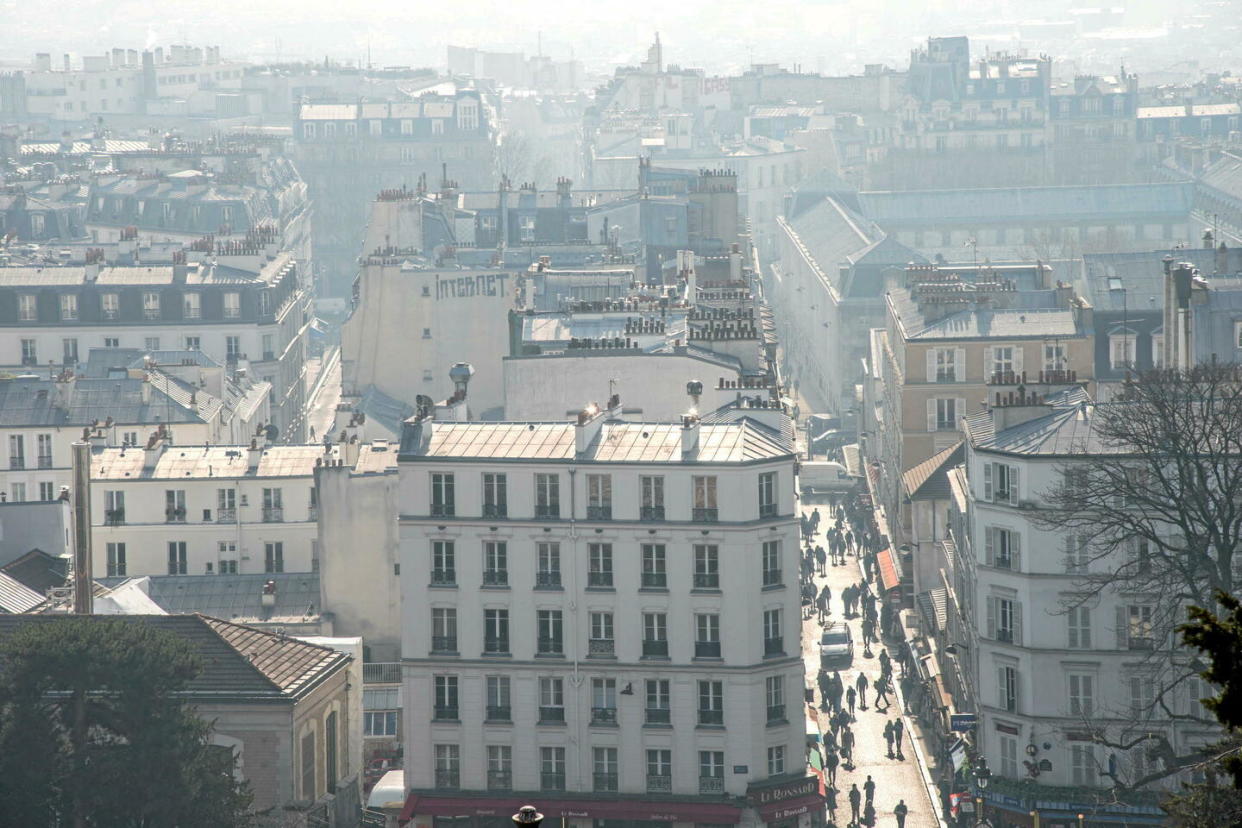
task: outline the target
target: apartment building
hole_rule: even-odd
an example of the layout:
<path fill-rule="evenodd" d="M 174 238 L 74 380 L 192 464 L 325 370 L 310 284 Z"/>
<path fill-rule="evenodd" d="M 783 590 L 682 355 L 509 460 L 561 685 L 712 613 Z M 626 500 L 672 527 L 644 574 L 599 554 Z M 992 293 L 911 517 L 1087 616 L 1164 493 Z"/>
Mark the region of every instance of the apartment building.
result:
<path fill-rule="evenodd" d="M 101 576 L 313 572 L 317 569 L 318 507 L 314 478 L 315 465 L 335 459 L 339 449 L 319 446 L 236 446 L 174 445 L 157 432 L 142 446 L 92 448 L 92 545 L 94 572 Z"/>
<path fill-rule="evenodd" d="M 605 411 L 591 406 L 574 422 L 467 423 L 422 418 L 407 424 L 399 456 L 406 802 L 403 818 L 428 827 L 436 816 L 454 816 L 489 825 L 536 795 L 542 812 L 578 827 L 613 819 L 692 823 L 775 822 L 778 812 L 824 814 L 814 778 L 805 775 L 797 531 L 793 494 L 795 453 L 786 414 L 779 408 L 724 412 L 702 420 L 687 415 L 681 423 L 622 423 L 618 398 Z"/>

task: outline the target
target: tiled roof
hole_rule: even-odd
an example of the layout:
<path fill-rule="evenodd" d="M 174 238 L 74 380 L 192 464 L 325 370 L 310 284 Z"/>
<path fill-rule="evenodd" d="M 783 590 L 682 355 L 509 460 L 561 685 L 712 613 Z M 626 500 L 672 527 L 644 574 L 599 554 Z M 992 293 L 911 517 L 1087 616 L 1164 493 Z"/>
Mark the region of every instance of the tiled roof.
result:
<path fill-rule="evenodd" d="M 1104 440 L 1096 429 L 1096 405 L 1081 388 L 1071 388 L 1047 400 L 1048 413 L 1005 429 L 998 433 L 994 431 L 994 422 L 990 411 L 965 417 L 966 436 L 976 450 L 990 451 L 1026 455 L 1065 456 L 1089 454 L 1115 454 L 1124 453 L 1121 448 Z"/>
<path fill-rule="evenodd" d="M 947 471 L 954 466 L 964 462 L 964 441 L 959 441 L 954 445 L 945 449 L 919 464 L 906 471 L 903 475 L 903 483 L 907 496 L 913 499 L 947 499 L 950 495 Z"/>
<path fill-rule="evenodd" d="M 1048 306 L 1055 304 L 1055 294 L 1051 291 L 1033 291 L 1019 292 L 1012 297 L 1017 307 L 995 310 L 970 307 L 929 322 L 907 289 L 898 288 L 888 292 L 889 300 L 901 324 L 903 334 L 908 340 L 1009 339 L 1082 336 L 1087 332 L 1080 325 L 1073 311 Z"/>
<path fill-rule="evenodd" d="M 264 448 L 255 472 L 249 472 L 249 448 L 242 446 L 173 445 L 165 447 L 153 468 L 145 468 L 145 452 L 142 447 L 93 449 L 91 469 L 92 479 L 98 480 L 262 477 L 312 477 L 316 461 L 326 456 L 336 459 L 340 449 L 334 445 L 326 455 L 323 445 L 283 445 Z"/>

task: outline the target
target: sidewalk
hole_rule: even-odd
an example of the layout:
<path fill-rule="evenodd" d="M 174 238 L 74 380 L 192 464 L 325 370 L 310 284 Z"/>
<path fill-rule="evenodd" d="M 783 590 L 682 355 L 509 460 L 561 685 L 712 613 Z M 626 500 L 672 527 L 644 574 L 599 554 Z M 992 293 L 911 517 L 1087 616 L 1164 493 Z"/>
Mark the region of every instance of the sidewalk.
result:
<path fill-rule="evenodd" d="M 858 709 L 852 729 L 857 739 L 854 751 L 854 771 L 837 770 L 837 826 L 846 826 L 850 820 L 848 794 L 851 785 L 857 784 L 861 791 L 869 774 L 876 784 L 875 803 L 876 825 L 886 828 L 897 825 L 893 810 L 899 799 L 903 799 L 908 809 L 906 828 L 942 828 L 938 806 L 928 789 L 931 784 L 921 746 L 916 742 L 912 717 L 905 716 L 904 760 L 888 759 L 883 731 L 885 722 L 900 717 L 903 701 L 890 695 L 890 708 L 878 713 L 873 705 L 874 693 L 868 686 L 866 710 Z M 817 587 L 830 586 L 832 597 L 827 623 L 843 620 L 844 607 L 840 597 L 844 587 L 863 581 L 859 558 L 847 554 L 845 566 L 826 565 L 827 575 L 813 578 Z M 852 686 L 860 672 L 866 673 L 869 683 L 880 675 L 879 652 L 883 645 L 873 646 L 873 658 L 864 657 L 860 616 L 848 620 L 855 642 L 854 663 L 837 668 L 846 687 Z M 819 644 L 821 629 L 816 617 L 803 622 L 803 652 L 807 685 L 814 688 L 820 665 Z M 820 504 L 821 530 L 831 525 L 826 504 Z M 889 652 L 894 659 L 894 675 L 901 676 L 896 653 Z M 814 539 L 815 544 L 825 544 L 822 530 Z M 815 505 L 802 506 L 803 513 L 810 514 Z M 821 700 L 816 688 L 816 705 Z"/>

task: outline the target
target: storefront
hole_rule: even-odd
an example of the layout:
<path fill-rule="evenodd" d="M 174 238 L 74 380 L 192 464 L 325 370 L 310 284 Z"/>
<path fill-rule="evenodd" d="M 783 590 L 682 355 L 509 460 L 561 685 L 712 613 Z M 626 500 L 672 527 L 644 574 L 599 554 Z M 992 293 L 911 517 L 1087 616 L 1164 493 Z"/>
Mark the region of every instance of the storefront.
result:
<path fill-rule="evenodd" d="M 762 783 L 750 786 L 747 792 L 747 797 L 752 807 L 757 811 L 760 821 L 770 828 L 822 828 L 826 820 L 826 801 L 824 795 L 822 778 L 816 775 L 775 783 Z"/>
<path fill-rule="evenodd" d="M 690 799 L 679 801 L 572 799 L 550 799 L 538 794 L 522 797 L 492 797 L 484 795 L 466 795 L 454 796 L 426 793 L 409 793 L 398 820 L 399 825 L 415 828 L 512 828 L 511 816 L 523 805 L 534 805 L 545 817 L 547 826 L 572 825 L 596 828 L 672 828 L 674 823 L 708 826 L 735 825 L 741 821 L 741 808 L 716 801 L 708 802 Z"/>

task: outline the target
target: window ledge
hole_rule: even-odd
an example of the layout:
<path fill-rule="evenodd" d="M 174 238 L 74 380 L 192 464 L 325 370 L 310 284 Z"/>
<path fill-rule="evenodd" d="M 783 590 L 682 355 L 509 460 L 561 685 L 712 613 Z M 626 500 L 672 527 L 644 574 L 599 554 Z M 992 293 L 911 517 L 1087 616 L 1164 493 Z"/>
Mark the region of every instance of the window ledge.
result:
<path fill-rule="evenodd" d="M 782 590 L 786 588 L 786 584 L 782 583 L 778 583 L 766 585 L 762 587 L 762 591 L 766 592 Z"/>
<path fill-rule="evenodd" d="M 689 594 L 717 595 L 722 594 L 722 590 L 719 588 L 692 588 Z"/>
<path fill-rule="evenodd" d="M 666 587 L 640 587 L 638 593 L 657 594 L 668 594 L 670 590 Z"/>

